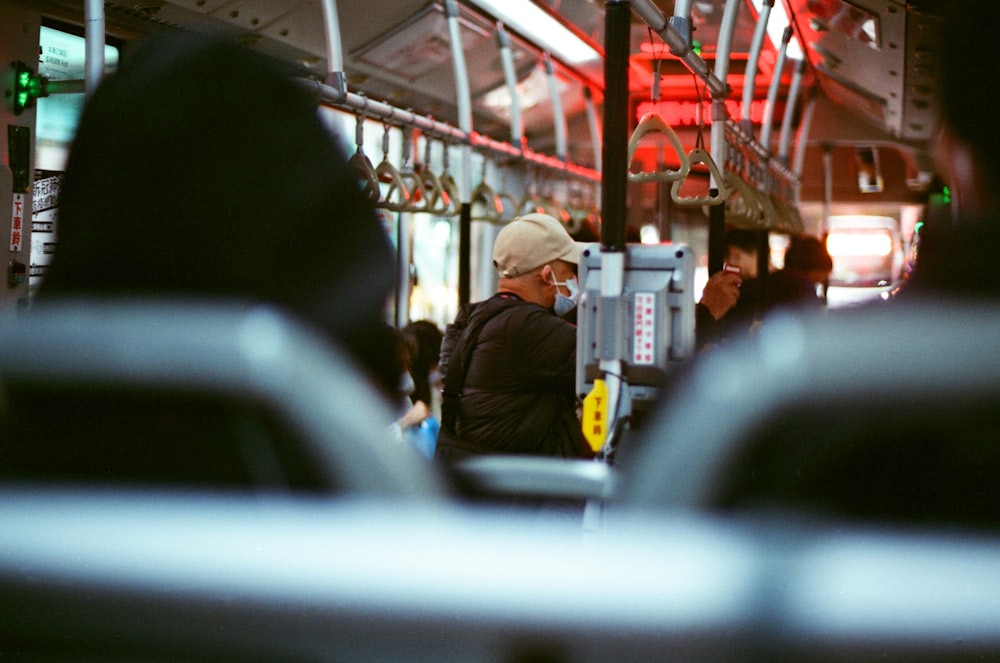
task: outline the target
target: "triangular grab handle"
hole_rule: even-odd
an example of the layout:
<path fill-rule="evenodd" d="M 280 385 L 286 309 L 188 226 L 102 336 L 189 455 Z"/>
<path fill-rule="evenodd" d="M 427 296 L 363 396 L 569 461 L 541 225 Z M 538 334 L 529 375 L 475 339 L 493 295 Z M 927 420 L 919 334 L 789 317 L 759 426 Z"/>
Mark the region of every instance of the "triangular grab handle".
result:
<path fill-rule="evenodd" d="M 378 179 L 371 162 L 362 150 L 358 149 L 349 160 L 349 164 L 357 173 L 362 191 L 366 198 L 373 203 L 377 202 L 381 196 Z"/>
<path fill-rule="evenodd" d="M 461 204 L 458 184 L 450 174 L 446 171 L 438 178 L 441 185 L 441 196 L 445 203 L 446 211 L 442 213 L 442 216 L 454 216 L 460 214 L 461 210 Z"/>
<path fill-rule="evenodd" d="M 407 188 L 408 195 L 407 198 L 408 203 L 404 211 L 416 213 L 425 212 L 429 211 L 429 206 L 430 202 L 422 180 L 419 174 L 411 170 L 400 171 L 400 176 Z"/>
<path fill-rule="evenodd" d="M 690 167 L 688 156 L 675 132 L 657 113 L 647 113 L 640 121 L 633 132 L 628 145 L 628 163 L 630 168 L 635 152 L 642 138 L 647 134 L 657 132 L 664 134 L 670 142 L 680 161 L 680 168 L 676 171 L 668 169 L 660 171 L 647 172 L 643 171 L 636 173 L 628 172 L 627 177 L 629 182 L 638 183 L 661 182 L 672 182 L 682 179 L 688 174 Z"/>
<path fill-rule="evenodd" d="M 499 202 L 500 216 L 500 223 L 506 223 L 511 221 L 518 215 L 519 201 L 511 194 L 507 192 L 501 192 L 496 196 Z"/>
<path fill-rule="evenodd" d="M 497 223 L 501 221 L 502 204 L 493 189 L 485 182 L 481 182 L 474 190 L 471 197 L 471 220 L 486 221 L 492 223 Z"/>
<path fill-rule="evenodd" d="M 443 185 L 440 179 L 426 166 L 418 175 L 422 189 L 426 198 L 426 207 L 424 211 L 432 215 L 441 216 L 448 214 L 450 200 L 444 193 Z"/>
<path fill-rule="evenodd" d="M 375 173 L 379 182 L 389 185 L 388 189 L 375 206 L 394 211 L 410 211 L 410 194 L 400 172 L 386 159 L 383 159 L 375 169 Z"/>
<path fill-rule="evenodd" d="M 728 170 L 725 174 L 725 180 L 730 193 L 726 201 L 726 222 L 736 227 L 757 230 L 764 227 L 764 212 L 761 201 L 761 194 L 750 186 L 742 177 Z"/>
<path fill-rule="evenodd" d="M 680 207 L 700 207 L 704 205 L 714 206 L 724 203 L 729 195 L 729 190 L 725 182 L 725 178 L 709 153 L 701 147 L 696 147 L 688 155 L 689 166 L 699 163 L 705 164 L 709 170 L 713 181 L 717 183 L 718 189 L 716 195 L 709 194 L 703 197 L 688 197 L 680 195 L 680 189 L 684 180 L 675 180 L 671 188 L 671 199 Z"/>

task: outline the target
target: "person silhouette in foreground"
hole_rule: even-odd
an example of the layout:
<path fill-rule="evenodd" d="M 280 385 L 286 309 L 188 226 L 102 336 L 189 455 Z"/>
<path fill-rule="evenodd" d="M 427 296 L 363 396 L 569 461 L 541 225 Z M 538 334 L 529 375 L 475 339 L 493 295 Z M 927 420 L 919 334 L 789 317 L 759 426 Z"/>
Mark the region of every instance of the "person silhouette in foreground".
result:
<path fill-rule="evenodd" d="M 296 82 L 293 69 L 233 43 L 186 34 L 150 38 L 125 55 L 117 71 L 106 78 L 85 107 L 68 161 L 59 201 L 58 244 L 37 302 L 77 295 L 128 298 L 187 296 L 272 304 L 316 328 L 354 360 L 387 397 L 396 390 L 400 368 L 381 314 L 393 283 L 394 265 L 388 241 L 335 136 L 321 120 L 315 100 Z"/>
<path fill-rule="evenodd" d="M 912 275 L 902 292 L 904 302 L 912 294 L 956 296 L 1000 296 L 1000 276 L 993 250 L 1000 238 L 1000 126 L 996 119 L 996 107 L 993 91 L 1000 82 L 1000 73 L 994 63 L 1000 55 L 1000 40 L 996 39 L 995 27 L 1000 21 L 1000 4 L 990 0 L 955 0 L 942 15 L 938 46 L 938 79 L 941 103 L 940 125 L 933 152 L 936 173 L 950 189 L 951 208 L 937 218 L 929 217 L 920 234 L 920 242 Z M 971 57 L 961 44 L 976 44 L 975 56 Z"/>

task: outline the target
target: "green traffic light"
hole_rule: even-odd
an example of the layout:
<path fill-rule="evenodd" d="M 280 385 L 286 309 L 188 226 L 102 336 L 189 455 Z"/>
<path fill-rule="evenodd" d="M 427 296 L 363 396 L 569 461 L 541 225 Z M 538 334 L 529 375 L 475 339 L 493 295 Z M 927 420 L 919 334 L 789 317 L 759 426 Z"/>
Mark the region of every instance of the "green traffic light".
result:
<path fill-rule="evenodd" d="M 20 115 L 25 109 L 33 106 L 37 98 L 45 95 L 45 79 L 41 74 L 36 74 L 21 61 L 12 63 L 16 71 L 14 84 L 13 103 L 13 110 L 15 115 Z"/>

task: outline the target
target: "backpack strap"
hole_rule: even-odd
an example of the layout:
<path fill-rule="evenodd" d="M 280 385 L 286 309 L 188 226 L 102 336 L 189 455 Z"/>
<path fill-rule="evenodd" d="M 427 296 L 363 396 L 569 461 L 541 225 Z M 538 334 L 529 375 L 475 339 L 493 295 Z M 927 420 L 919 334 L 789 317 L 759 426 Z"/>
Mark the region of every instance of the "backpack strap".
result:
<path fill-rule="evenodd" d="M 441 411 L 442 416 L 441 429 L 452 440 L 458 440 L 455 428 L 458 406 L 458 401 L 461 397 L 469 364 L 480 333 L 488 322 L 510 306 L 494 304 L 490 301 L 477 308 L 470 316 L 464 329 L 452 351 L 443 385 Z"/>

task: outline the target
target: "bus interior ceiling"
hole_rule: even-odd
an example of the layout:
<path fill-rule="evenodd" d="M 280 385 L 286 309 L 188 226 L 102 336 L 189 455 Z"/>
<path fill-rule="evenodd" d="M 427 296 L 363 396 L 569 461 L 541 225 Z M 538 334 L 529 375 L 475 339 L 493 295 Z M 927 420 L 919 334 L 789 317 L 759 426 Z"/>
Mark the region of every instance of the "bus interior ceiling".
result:
<path fill-rule="evenodd" d="M 888 194 L 906 202 L 912 189 L 927 186 L 930 168 L 925 149 L 934 127 L 935 102 L 933 29 L 932 0 L 775 0 L 789 18 L 808 64 L 798 103 L 797 118 L 807 100 L 818 99 L 809 134 L 807 164 L 815 166 L 825 145 L 852 155 L 856 146 L 882 147 L 897 153 L 898 157 L 881 155 L 884 168 L 902 167 L 903 181 L 887 182 Z M 444 1 L 421 0 L 337 1 L 347 89 L 448 123 L 457 124 L 457 96 Z M 299 62 L 308 71 L 323 80 L 328 66 L 321 0 L 256 1 L 252 0 L 111 0 L 104 3 L 108 31 L 125 37 L 174 26 L 195 30 L 222 30 L 257 48 Z M 471 1 L 459 5 L 462 41 L 467 65 L 475 131 L 506 142 L 511 139 L 509 108 L 492 100 L 505 83 L 494 18 Z M 633 12 L 629 87 L 635 104 L 651 96 L 654 60 L 662 57 L 662 100 L 692 102 L 711 95 L 640 17 Z M 568 63 L 553 50 L 569 138 L 569 160 L 590 168 L 596 163 L 586 115 L 585 89 L 594 95 L 600 109 L 604 70 L 602 61 Z M 521 88 L 525 139 L 531 148 L 548 154 L 555 151 L 555 124 L 548 90 L 538 90 L 532 75 L 542 64 L 547 45 L 534 43 L 508 26 L 513 39 L 513 56 Z M 597 0 L 535 0 L 541 6 L 602 52 L 604 41 L 604 2 Z M 732 101 L 740 102 L 743 78 L 758 14 L 755 0 L 741 0 L 732 44 L 729 82 Z M 705 63 L 712 67 L 726 0 L 701 0 L 691 3 L 693 34 Z M 768 39 L 760 57 L 754 97 L 759 103 L 766 98 L 776 59 L 775 42 Z M 811 166 L 803 173 L 802 194 L 807 201 L 822 196 L 822 180 Z M 50 14 L 78 22 L 81 3 L 55 0 Z M 780 123 L 792 73 L 790 63 L 785 65 L 774 122 Z M 683 143 L 692 146 L 695 137 L 689 112 L 684 118 Z M 675 12 L 673 0 L 654 2 L 668 18 Z M 712 121 L 706 105 L 704 122 Z"/>
<path fill-rule="evenodd" d="M 775 0 L 754 81 L 749 127 L 751 142 L 768 134 L 767 159 L 778 157 L 795 177 L 790 197 L 809 232 L 823 233 L 825 216 L 834 213 L 878 213 L 898 217 L 901 207 L 923 205 L 937 183 L 929 156 L 936 115 L 934 24 L 941 14 L 937 0 Z M 481 0 L 342 0 L 336 2 L 346 91 L 457 128 L 462 124 L 455 60 L 451 48 L 449 8 L 456 8 L 468 80 L 472 132 L 511 149 L 487 151 L 487 159 L 510 169 L 524 164 L 522 149 L 555 158 L 542 170 L 569 181 L 582 179 L 557 166 L 565 161 L 597 180 L 604 98 L 606 8 L 613 4 L 597 0 L 534 0 L 534 4 L 596 50 L 598 58 L 576 61 L 507 22 L 524 136 L 522 140 L 512 125 L 510 97 L 497 35 L 499 22 Z M 106 32 L 125 43 L 144 34 L 177 28 L 229 34 L 262 51 L 299 63 L 305 75 L 330 83 L 330 59 L 322 0 L 108 0 L 104 5 Z M 658 91 L 657 111 L 672 125 L 685 149 L 709 142 L 707 125 L 712 122 L 711 92 L 703 79 L 675 55 L 636 10 L 632 11 L 628 65 L 629 132 Z M 726 81 L 728 117 L 738 124 L 743 114 L 743 88 L 760 12 L 760 0 L 731 0 L 738 3 Z M 714 68 L 727 0 L 699 0 L 689 3 L 694 47 L 709 72 Z M 671 210 L 653 186 L 628 187 L 628 223 L 639 225 L 668 215 L 684 224 L 703 210 Z M 48 0 L 27 5 L 42 10 L 42 19 L 83 27 L 82 2 Z M 631 170 L 656 168 L 665 150 L 647 145 L 636 151 Z M 779 55 L 781 17 L 790 23 L 793 37 L 786 60 Z M 674 0 L 654 0 L 666 18 L 675 14 Z M 777 65 L 782 64 L 771 111 L 767 112 Z M 779 141 L 788 127 L 791 147 L 782 155 Z M 804 63 L 797 68 L 793 48 L 797 43 Z M 562 121 L 565 153 L 558 154 Z M 558 87 L 558 103 L 553 103 L 552 82 Z M 472 173 L 473 187 L 486 170 Z M 770 117 L 769 132 L 760 124 Z M 786 122 L 786 104 L 793 104 Z"/>

